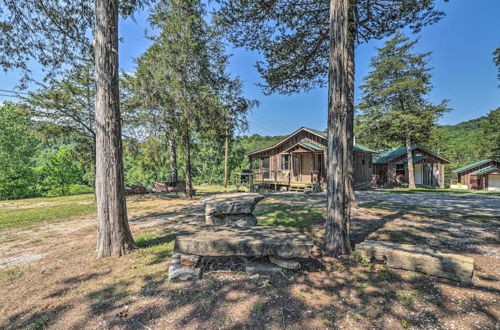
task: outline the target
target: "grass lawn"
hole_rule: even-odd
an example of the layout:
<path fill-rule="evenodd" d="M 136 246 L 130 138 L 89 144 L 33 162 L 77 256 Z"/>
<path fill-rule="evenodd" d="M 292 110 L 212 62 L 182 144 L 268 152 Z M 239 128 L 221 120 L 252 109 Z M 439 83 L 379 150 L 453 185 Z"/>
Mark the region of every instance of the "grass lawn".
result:
<path fill-rule="evenodd" d="M 495 328 L 500 316 L 498 301 L 500 296 L 498 222 L 495 216 L 475 213 L 470 209 L 448 211 L 419 208 L 403 204 L 410 196 L 387 195 L 383 192 L 368 192 L 392 200 L 381 209 L 368 200 L 353 210 L 351 227 L 353 244 L 368 239 L 428 245 L 445 251 L 473 257 L 476 263 L 474 285 L 468 286 L 418 273 L 392 269 L 380 264 L 372 264 L 357 254 L 337 259 L 322 256 L 319 248 L 315 248 L 314 257 L 301 261 L 302 269 L 295 271 L 284 270 L 281 274 L 268 278 L 250 279 L 244 272 L 244 265 L 240 259 L 222 258 L 210 262 L 202 279 L 194 282 L 169 282 L 167 273 L 177 231 L 187 221 L 203 221 L 202 203 L 198 200 L 206 195 L 226 190 L 213 186 L 198 186 L 196 200 L 188 201 L 168 193 L 127 197 L 128 214 L 137 249 L 131 254 L 118 258 L 95 259 L 96 236 L 93 195 L 87 195 L 0 202 L 0 223 L 10 230 L 0 232 L 0 329 L 39 328 L 63 329 L 76 328 L 147 329 L 319 329 L 343 328 L 356 329 L 381 328 L 399 329 L 462 328 Z M 257 205 L 256 213 L 260 225 L 279 225 L 300 230 L 320 244 L 324 231 L 325 197 L 320 195 L 288 194 L 266 194 L 266 198 Z M 13 216 L 10 222 L 7 212 Z"/>
<path fill-rule="evenodd" d="M 0 201 L 0 230 L 12 228 L 25 228 L 42 223 L 49 223 L 68 220 L 74 218 L 91 214 L 95 212 L 95 203 L 93 194 L 78 195 L 46 198 L 37 198 L 9 201 Z"/>

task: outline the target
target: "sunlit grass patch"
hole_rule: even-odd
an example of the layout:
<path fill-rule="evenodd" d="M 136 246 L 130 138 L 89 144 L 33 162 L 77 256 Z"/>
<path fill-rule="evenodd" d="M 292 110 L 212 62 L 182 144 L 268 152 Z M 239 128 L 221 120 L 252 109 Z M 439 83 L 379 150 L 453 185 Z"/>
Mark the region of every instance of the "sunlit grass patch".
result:
<path fill-rule="evenodd" d="M 197 194 L 200 193 L 214 193 L 232 191 L 238 190 L 243 191 L 248 191 L 248 188 L 244 186 L 228 185 L 228 187 L 224 187 L 223 185 L 197 185 L 193 187 L 196 189 Z"/>
<path fill-rule="evenodd" d="M 172 256 L 176 234 L 174 232 L 161 230 L 161 231 L 148 232 L 136 236 L 135 239 L 136 246 L 138 247 L 138 252 L 141 256 L 141 263 L 148 265 L 156 264 L 166 260 Z"/>
<path fill-rule="evenodd" d="M 291 207 L 283 205 L 275 208 L 257 211 L 254 213 L 259 219 L 259 225 L 264 226 L 282 226 L 293 229 L 310 232 L 312 230 L 312 226 L 316 224 L 321 224 L 325 222 L 325 216 L 323 208 L 319 207 Z"/>
<path fill-rule="evenodd" d="M 76 196 L 70 196 L 51 198 L 39 198 L 14 201 L 5 201 L 0 203 L 0 229 L 17 228 L 29 227 L 36 224 L 63 221 L 76 217 L 94 213 L 96 209 L 94 199 L 94 195 L 78 195 Z"/>

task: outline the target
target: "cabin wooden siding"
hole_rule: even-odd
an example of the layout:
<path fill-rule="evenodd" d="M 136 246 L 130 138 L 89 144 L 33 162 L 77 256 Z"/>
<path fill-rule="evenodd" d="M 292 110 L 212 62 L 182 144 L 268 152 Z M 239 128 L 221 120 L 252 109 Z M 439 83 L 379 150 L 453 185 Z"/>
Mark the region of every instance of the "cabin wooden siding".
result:
<path fill-rule="evenodd" d="M 304 184 L 309 185 L 318 184 L 324 187 L 326 183 L 327 155 L 327 139 L 324 137 L 309 131 L 305 129 L 301 129 L 283 140 L 272 147 L 263 149 L 249 154 L 250 164 L 250 169 L 254 170 L 254 180 L 257 182 L 268 181 L 272 184 L 273 181 L 277 181 L 279 185 Z M 370 184 L 372 175 L 372 171 L 371 153 L 354 150 L 354 174 L 353 178 L 355 186 Z M 321 151 L 310 151 L 296 152 L 298 143 L 310 143 L 325 149 Z M 288 170 L 282 170 L 282 155 L 289 155 L 289 166 Z M 263 160 L 269 156 L 269 169 L 263 168 Z M 270 174 L 263 173 L 263 171 L 268 172 Z M 295 150 L 289 150 L 293 147 Z M 258 168 L 254 165 L 258 164 Z"/>
<path fill-rule="evenodd" d="M 384 163 L 373 163 L 372 178 L 372 184 L 375 186 L 390 188 L 403 187 L 407 186 L 408 182 L 408 163 L 406 160 L 406 153 L 403 154 Z M 418 161 L 414 162 L 414 166 L 418 164 L 422 164 L 422 183 L 416 186 L 421 186 L 435 188 L 444 188 L 444 179 L 445 175 L 444 166 L 444 161 L 436 156 L 418 147 L 412 151 L 413 157 L 425 156 L 425 158 Z M 398 178 L 397 169 L 398 165 L 403 165 L 404 173 L 404 178 Z"/>
<path fill-rule="evenodd" d="M 493 171 L 483 175 L 474 175 L 473 173 L 480 170 L 500 163 L 494 160 L 489 161 L 470 168 L 461 172 L 457 173 L 457 180 L 460 184 L 468 186 L 466 188 L 470 190 L 475 189 L 471 183 L 472 178 L 476 177 L 478 181 L 478 185 L 477 189 L 482 190 L 486 190 L 489 188 L 489 184 L 488 180 L 490 175 L 500 175 L 500 170 Z"/>

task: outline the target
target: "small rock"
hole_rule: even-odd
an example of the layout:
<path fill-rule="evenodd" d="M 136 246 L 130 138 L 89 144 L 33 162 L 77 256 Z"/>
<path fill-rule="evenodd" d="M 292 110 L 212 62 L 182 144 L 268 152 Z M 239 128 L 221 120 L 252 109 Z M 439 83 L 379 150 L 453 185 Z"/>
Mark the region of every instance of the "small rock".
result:
<path fill-rule="evenodd" d="M 169 266 L 169 280 L 177 280 L 182 281 L 191 280 L 195 280 L 200 278 L 200 268 L 195 268 L 185 267 L 179 266 L 175 267 Z"/>
<path fill-rule="evenodd" d="M 281 272 L 281 268 L 273 264 L 265 262 L 251 261 L 246 264 L 246 273 L 249 275 L 259 274 L 260 275 L 272 275 Z"/>
<path fill-rule="evenodd" d="M 274 264 L 282 268 L 290 269 L 294 269 L 295 270 L 300 268 L 301 267 L 299 262 L 293 259 L 287 259 L 274 256 L 269 256 L 269 261 Z"/>
<path fill-rule="evenodd" d="M 201 258 L 201 257 L 197 255 L 185 254 L 181 254 L 180 257 L 180 264 L 184 266 L 192 267 L 196 267 Z"/>
<path fill-rule="evenodd" d="M 260 276 L 259 274 L 254 274 L 253 276 L 252 274 L 249 278 L 252 280 L 257 280 L 261 277 Z"/>

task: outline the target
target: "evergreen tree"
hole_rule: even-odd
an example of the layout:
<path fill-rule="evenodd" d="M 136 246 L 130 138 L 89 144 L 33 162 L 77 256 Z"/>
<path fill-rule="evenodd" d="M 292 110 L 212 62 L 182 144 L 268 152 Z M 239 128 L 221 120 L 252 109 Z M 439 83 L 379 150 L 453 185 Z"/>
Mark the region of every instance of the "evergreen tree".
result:
<path fill-rule="evenodd" d="M 396 33 L 393 38 L 385 42 L 383 47 L 377 49 L 377 55 L 372 58 L 371 65 L 372 69 L 364 79 L 364 83 L 361 87 L 363 97 L 359 106 L 361 113 L 357 118 L 359 129 L 360 139 L 374 147 L 383 147 L 404 144 L 407 150 L 408 174 L 408 183 L 410 188 L 415 188 L 412 148 L 412 144 L 421 143 L 428 139 L 439 117 L 447 110 L 445 101 L 438 105 L 431 104 L 426 97 L 431 91 L 431 69 L 428 65 L 430 53 L 416 54 L 413 49 L 418 40 L 411 41 L 408 37 L 400 33 Z"/>
<path fill-rule="evenodd" d="M 120 256 L 130 252 L 134 245 L 128 222 L 126 209 L 123 172 L 121 128 L 121 117 L 119 105 L 118 48 L 118 15 L 129 16 L 137 9 L 150 0 L 116 0 L 32 1 L 0 0 L 0 65 L 6 69 L 19 68 L 25 73 L 24 80 L 29 79 L 31 75 L 28 65 L 29 61 L 35 60 L 42 65 L 44 71 L 50 76 L 60 71 L 65 65 L 78 63 L 85 58 L 87 54 L 93 53 L 95 61 L 96 91 L 95 107 L 96 113 L 96 191 L 98 231 L 97 257 L 104 257 L 113 255 Z M 88 31 L 93 31 L 94 40 L 90 43 Z"/>
<path fill-rule="evenodd" d="M 499 81 L 500 79 L 500 47 L 493 52 L 493 60 L 495 65 L 496 65 L 498 73 L 497 72 L 497 77 Z M 500 88 L 500 85 L 499 86 Z"/>
<path fill-rule="evenodd" d="M 161 31 L 159 35 L 151 39 L 155 42 L 137 61 L 137 69 L 135 75 L 127 78 L 131 87 L 131 106 L 136 117 L 146 125 L 151 133 L 169 142 L 171 158 L 171 169 L 175 168 L 175 151 L 178 144 L 184 152 L 184 173 L 188 196 L 192 196 L 192 173 L 191 154 L 197 140 L 210 139 L 222 142 L 232 130 L 245 125 L 244 114 L 256 103 L 242 97 L 241 80 L 230 77 L 226 70 L 229 58 L 225 55 L 220 32 L 204 20 L 205 10 L 200 0 L 164 0 L 157 4 L 151 14 L 150 20 L 153 26 Z"/>
<path fill-rule="evenodd" d="M 354 75 L 355 70 L 354 53 L 355 45 L 374 39 L 381 39 L 406 26 L 416 32 L 426 25 L 436 23 L 444 14 L 435 8 L 435 0 L 410 0 L 404 1 L 364 0 L 281 0 L 272 1 L 262 0 L 218 0 L 222 5 L 219 15 L 220 19 L 228 28 L 229 37 L 236 46 L 262 51 L 265 59 L 257 64 L 258 68 L 265 80 L 264 90 L 268 93 L 277 92 L 288 94 L 328 84 L 328 148 L 327 213 L 325 247 L 328 254 L 336 256 L 350 252 L 349 234 L 350 208 L 354 200 L 353 179 L 353 155 Z"/>
<path fill-rule="evenodd" d="M 486 120 L 482 123 L 481 128 L 480 142 L 478 148 L 479 151 L 484 158 L 490 158 L 500 160 L 500 108 L 490 111 L 486 117 Z"/>

